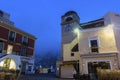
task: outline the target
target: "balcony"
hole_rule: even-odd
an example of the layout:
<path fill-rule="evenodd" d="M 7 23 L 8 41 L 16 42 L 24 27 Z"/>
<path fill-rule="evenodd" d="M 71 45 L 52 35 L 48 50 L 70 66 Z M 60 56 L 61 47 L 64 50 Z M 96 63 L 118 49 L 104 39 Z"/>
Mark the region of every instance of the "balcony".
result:
<path fill-rule="evenodd" d="M 24 42 L 26 41 L 22 42 L 22 43 L 24 46 L 28 46 L 28 42 Z"/>
<path fill-rule="evenodd" d="M 99 53 L 99 49 L 98 46 L 96 47 L 91 47 L 91 53 Z"/>
<path fill-rule="evenodd" d="M 15 38 L 13 37 L 9 37 L 9 41 L 11 42 L 14 42 L 15 40 Z"/>

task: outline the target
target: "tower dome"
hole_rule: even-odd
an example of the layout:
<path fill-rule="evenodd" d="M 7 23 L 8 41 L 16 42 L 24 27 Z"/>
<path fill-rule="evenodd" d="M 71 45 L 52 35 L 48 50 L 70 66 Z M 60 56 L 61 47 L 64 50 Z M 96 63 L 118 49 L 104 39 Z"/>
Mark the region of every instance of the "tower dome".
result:
<path fill-rule="evenodd" d="M 67 24 L 75 22 L 79 23 L 80 21 L 80 19 L 78 15 L 75 11 L 72 10 L 67 12 L 61 17 L 62 23 L 62 24 L 66 23 L 64 24 L 69 23 Z"/>
<path fill-rule="evenodd" d="M 66 12 L 64 16 L 67 16 L 72 14 L 76 14 L 76 15 L 78 14 L 74 11 L 69 11 L 67 12 Z"/>

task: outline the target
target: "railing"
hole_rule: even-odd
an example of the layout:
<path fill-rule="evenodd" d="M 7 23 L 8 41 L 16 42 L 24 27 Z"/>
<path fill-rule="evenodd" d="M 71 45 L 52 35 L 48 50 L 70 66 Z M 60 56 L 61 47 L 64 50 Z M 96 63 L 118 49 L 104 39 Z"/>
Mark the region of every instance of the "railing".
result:
<path fill-rule="evenodd" d="M 120 70 L 116 70 L 104 69 L 97 69 L 98 76 L 98 80 L 120 80 Z"/>
<path fill-rule="evenodd" d="M 1 58 L 7 55 L 8 54 L 0 53 L 0 58 Z"/>
<path fill-rule="evenodd" d="M 20 75 L 20 71 L 18 70 L 9 70 L 5 69 L 7 70 L 3 69 L 0 69 L 0 80 L 18 80 L 18 79 Z"/>

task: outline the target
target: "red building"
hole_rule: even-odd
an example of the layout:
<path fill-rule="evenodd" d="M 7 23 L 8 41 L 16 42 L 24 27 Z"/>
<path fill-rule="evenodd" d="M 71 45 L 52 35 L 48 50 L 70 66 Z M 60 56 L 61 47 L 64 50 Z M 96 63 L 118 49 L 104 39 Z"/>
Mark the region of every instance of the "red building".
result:
<path fill-rule="evenodd" d="M 22 64 L 22 71 L 27 72 L 31 72 L 33 71 L 34 63 L 34 49 L 36 37 L 30 34 L 15 27 L 14 28 L 14 24 L 13 22 L 9 20 L 10 15 L 2 11 L 0 11 L 0 53 L 10 54 L 17 55 L 21 56 Z"/>

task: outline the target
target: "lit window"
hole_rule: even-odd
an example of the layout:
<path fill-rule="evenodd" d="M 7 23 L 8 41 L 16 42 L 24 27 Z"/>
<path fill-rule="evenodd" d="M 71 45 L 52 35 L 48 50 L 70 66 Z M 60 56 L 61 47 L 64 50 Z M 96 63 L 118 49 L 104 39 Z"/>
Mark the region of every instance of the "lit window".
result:
<path fill-rule="evenodd" d="M 0 67 L 3 67 L 4 61 L 1 61 L 0 63 Z"/>
<path fill-rule="evenodd" d="M 8 69 L 6 70 L 10 69 L 15 70 L 16 68 L 16 64 L 14 60 L 10 58 L 8 58 L 4 59 L 4 60 L 0 62 L 0 67 L 4 69 Z"/>
<path fill-rule="evenodd" d="M 11 54 L 13 49 L 13 45 L 8 45 L 7 52 L 7 54 Z"/>
<path fill-rule="evenodd" d="M 9 69 L 14 69 L 15 70 L 16 69 L 16 65 L 15 61 L 11 59 L 11 60 L 10 64 Z"/>

